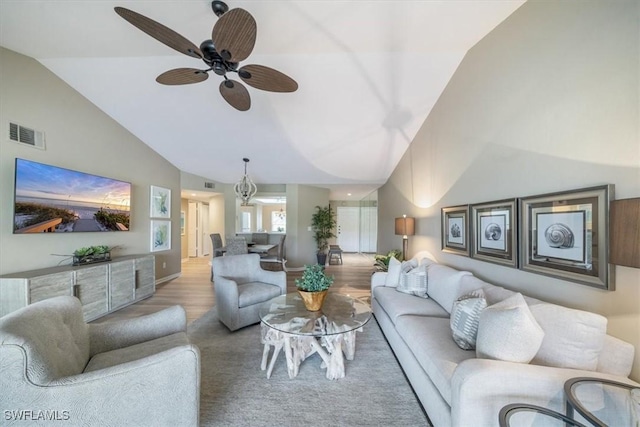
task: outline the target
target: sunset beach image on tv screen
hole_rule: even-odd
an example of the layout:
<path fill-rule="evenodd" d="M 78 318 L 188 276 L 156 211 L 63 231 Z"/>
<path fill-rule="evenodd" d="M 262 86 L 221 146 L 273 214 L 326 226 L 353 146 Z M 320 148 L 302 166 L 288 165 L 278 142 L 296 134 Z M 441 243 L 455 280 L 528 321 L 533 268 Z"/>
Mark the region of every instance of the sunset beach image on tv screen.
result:
<path fill-rule="evenodd" d="M 15 173 L 15 200 L 13 229 L 15 234 L 50 232 L 84 232 L 129 231 L 131 183 L 17 158 Z"/>

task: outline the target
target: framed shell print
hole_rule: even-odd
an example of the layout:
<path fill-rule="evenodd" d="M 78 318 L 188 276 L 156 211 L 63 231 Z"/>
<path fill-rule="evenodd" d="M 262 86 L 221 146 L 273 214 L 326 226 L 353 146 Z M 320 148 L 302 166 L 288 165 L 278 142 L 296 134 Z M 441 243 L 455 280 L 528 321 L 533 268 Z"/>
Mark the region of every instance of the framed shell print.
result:
<path fill-rule="evenodd" d="M 517 199 L 512 199 L 470 205 L 471 223 L 471 257 L 481 260 L 496 263 L 516 268 L 518 263 L 517 226 Z"/>
<path fill-rule="evenodd" d="M 442 251 L 455 254 L 469 256 L 469 238 L 468 205 L 461 206 L 449 207 L 442 208 Z"/>
<path fill-rule="evenodd" d="M 609 204 L 614 196 L 614 185 L 602 186 L 529 197 L 520 199 L 520 269 L 527 271 L 547 275 L 607 290 L 614 290 L 614 270 L 608 261 L 609 221 Z"/>

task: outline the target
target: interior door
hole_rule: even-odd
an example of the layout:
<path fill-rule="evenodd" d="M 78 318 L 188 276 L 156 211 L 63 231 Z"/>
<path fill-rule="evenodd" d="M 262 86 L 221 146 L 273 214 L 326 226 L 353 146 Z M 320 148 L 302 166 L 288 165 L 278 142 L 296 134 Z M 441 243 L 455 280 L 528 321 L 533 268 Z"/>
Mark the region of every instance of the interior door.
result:
<path fill-rule="evenodd" d="M 359 252 L 359 207 L 337 207 L 337 243 L 344 252 Z"/>
<path fill-rule="evenodd" d="M 201 226 L 200 228 L 201 232 L 201 236 L 200 240 L 201 244 L 201 248 L 200 248 L 202 256 L 209 256 L 211 253 L 211 239 L 208 234 L 209 234 L 209 205 L 203 203 L 200 210 Z"/>
<path fill-rule="evenodd" d="M 198 243 L 197 204 L 194 202 L 189 202 L 188 205 L 188 257 L 197 257 L 198 253 L 197 249 L 198 247 Z"/>

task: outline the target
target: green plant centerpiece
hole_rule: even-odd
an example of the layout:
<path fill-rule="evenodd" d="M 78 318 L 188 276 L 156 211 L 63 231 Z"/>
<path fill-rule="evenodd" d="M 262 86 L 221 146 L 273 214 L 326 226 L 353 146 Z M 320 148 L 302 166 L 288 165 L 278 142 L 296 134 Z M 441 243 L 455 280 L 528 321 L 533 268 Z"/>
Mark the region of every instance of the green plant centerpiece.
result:
<path fill-rule="evenodd" d="M 306 308 L 310 311 L 319 311 L 321 308 L 328 291 L 334 280 L 334 276 L 329 276 L 325 274 L 324 266 L 316 264 L 314 265 L 305 265 L 302 277 L 295 280 L 295 284 Z"/>
<path fill-rule="evenodd" d="M 386 272 L 388 271 L 389 263 L 391 258 L 395 258 L 399 261 L 403 261 L 402 251 L 397 249 L 393 249 L 385 255 L 376 254 L 374 258 L 375 260 L 374 266 L 376 267 L 377 271 Z"/>
<path fill-rule="evenodd" d="M 313 237 L 317 246 L 317 256 L 318 264 L 325 265 L 326 261 L 327 253 L 329 246 L 328 240 L 337 236 L 333 232 L 336 227 L 337 223 L 334 213 L 329 204 L 329 206 L 324 207 L 316 206 L 316 212 L 312 215 L 311 222 L 313 233 Z"/>
<path fill-rule="evenodd" d="M 110 255 L 111 249 L 109 246 L 103 245 L 99 245 L 97 246 L 84 247 L 74 251 L 73 256 L 73 265 L 91 264 L 91 263 L 108 261 L 111 259 Z"/>

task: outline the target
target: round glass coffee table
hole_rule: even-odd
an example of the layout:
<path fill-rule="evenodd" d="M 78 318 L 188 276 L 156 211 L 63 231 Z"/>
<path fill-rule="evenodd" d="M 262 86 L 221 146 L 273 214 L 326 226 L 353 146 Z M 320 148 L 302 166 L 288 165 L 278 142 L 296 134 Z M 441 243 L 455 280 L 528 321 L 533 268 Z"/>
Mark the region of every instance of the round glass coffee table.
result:
<path fill-rule="evenodd" d="M 318 353 L 323 361 L 321 367 L 327 369 L 326 375 L 327 379 L 336 379 L 345 377 L 344 359 L 353 360 L 355 353 L 356 334 L 371 319 L 371 309 L 368 304 L 349 296 L 329 292 L 320 311 L 314 312 L 308 311 L 297 292 L 279 296 L 263 304 L 260 309 L 261 327 L 261 336 L 264 347 L 261 369 L 266 370 L 271 347 L 274 348 L 267 372 L 267 378 L 270 378 L 274 365 L 280 351 L 284 349 L 289 377 L 293 378 L 297 376 L 300 363 L 313 354 Z"/>
<path fill-rule="evenodd" d="M 640 425 L 640 387 L 606 379 L 589 377 L 577 377 L 566 381 L 564 387 L 567 416 L 573 418 L 575 410 L 586 420 L 594 426 L 602 427 L 613 426 L 635 426 Z"/>

